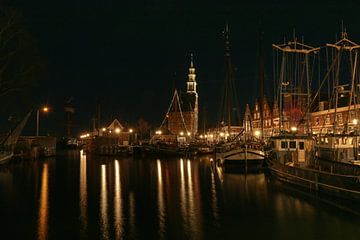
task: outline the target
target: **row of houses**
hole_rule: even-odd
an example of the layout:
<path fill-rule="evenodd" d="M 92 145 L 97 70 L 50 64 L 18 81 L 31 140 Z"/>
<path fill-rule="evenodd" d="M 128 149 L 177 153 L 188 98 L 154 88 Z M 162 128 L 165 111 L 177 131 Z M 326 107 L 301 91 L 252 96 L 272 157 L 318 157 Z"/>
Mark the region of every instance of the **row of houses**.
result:
<path fill-rule="evenodd" d="M 288 132 L 295 131 L 306 133 L 307 123 L 308 122 L 310 131 L 314 134 L 319 134 L 334 133 L 339 134 L 345 132 L 352 132 L 357 131 L 360 115 L 360 104 L 355 104 L 349 105 L 347 96 L 342 96 L 343 101 L 339 101 L 337 108 L 331 107 L 327 101 L 320 101 L 316 107 L 309 114 L 309 122 L 306 118 L 306 110 L 303 104 L 296 107 L 292 102 L 291 96 L 285 96 L 281 119 L 279 114 L 280 112 L 278 104 L 271 104 L 265 97 L 263 101 L 263 131 L 264 137 L 268 137 L 279 132 L 280 129 Z M 246 107 L 244 121 L 244 128 L 248 131 L 252 131 L 259 134 L 262 130 L 261 123 L 261 110 L 259 102 L 257 100 L 251 110 L 248 104 Z"/>

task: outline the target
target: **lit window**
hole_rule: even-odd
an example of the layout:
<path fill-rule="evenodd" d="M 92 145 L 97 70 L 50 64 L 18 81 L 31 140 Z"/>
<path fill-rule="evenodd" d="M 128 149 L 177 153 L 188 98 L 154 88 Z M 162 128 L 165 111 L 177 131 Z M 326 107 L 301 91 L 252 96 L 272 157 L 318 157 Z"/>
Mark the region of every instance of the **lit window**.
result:
<path fill-rule="evenodd" d="M 325 117 L 325 124 L 330 124 L 330 117 L 331 116 L 327 115 Z"/>

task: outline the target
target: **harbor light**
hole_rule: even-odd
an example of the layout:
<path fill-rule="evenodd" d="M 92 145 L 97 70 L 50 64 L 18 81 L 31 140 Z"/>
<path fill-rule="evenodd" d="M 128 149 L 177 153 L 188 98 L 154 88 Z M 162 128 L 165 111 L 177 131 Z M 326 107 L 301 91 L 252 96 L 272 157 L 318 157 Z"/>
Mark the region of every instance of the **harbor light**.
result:
<path fill-rule="evenodd" d="M 187 135 L 190 136 L 192 134 L 189 132 L 187 132 Z"/>
<path fill-rule="evenodd" d="M 180 134 L 180 136 L 183 136 L 184 134 L 185 133 L 181 131 Z"/>
<path fill-rule="evenodd" d="M 203 137 L 203 135 L 200 135 L 200 139 L 204 138 Z"/>
<path fill-rule="evenodd" d="M 220 136 L 223 137 L 224 135 L 224 133 L 222 132 L 220 132 Z"/>
<path fill-rule="evenodd" d="M 49 110 L 50 109 L 46 106 L 42 108 L 43 113 L 44 112 L 48 112 Z"/>
<path fill-rule="evenodd" d="M 297 127 L 293 126 L 292 128 L 291 126 L 291 131 L 294 132 L 296 132 L 298 130 Z"/>
<path fill-rule="evenodd" d="M 157 135 L 161 135 L 162 133 L 162 131 L 160 130 L 158 130 L 154 133 Z"/>
<path fill-rule="evenodd" d="M 106 130 L 106 128 L 102 128 L 102 131 L 105 132 Z"/>
<path fill-rule="evenodd" d="M 133 133 L 133 129 L 129 129 L 129 132 L 132 133 Z"/>
<path fill-rule="evenodd" d="M 115 131 L 116 134 L 119 134 L 120 132 L 120 128 L 116 128 Z"/>
<path fill-rule="evenodd" d="M 261 133 L 260 132 L 259 130 L 256 130 L 254 133 L 256 137 L 259 137 Z"/>
<path fill-rule="evenodd" d="M 358 124 L 358 119 L 353 119 L 353 124 L 356 125 Z"/>

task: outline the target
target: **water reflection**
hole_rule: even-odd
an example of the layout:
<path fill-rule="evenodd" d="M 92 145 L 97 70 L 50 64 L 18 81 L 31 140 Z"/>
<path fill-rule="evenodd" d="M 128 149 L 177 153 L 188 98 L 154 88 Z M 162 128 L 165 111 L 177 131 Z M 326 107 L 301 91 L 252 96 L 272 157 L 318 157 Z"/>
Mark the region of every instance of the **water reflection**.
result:
<path fill-rule="evenodd" d="M 74 238 L 125 239 L 149 238 L 188 239 L 226 239 L 240 236 L 245 239 L 301 239 L 312 238 L 316 235 L 323 238 L 354 239 L 360 234 L 359 218 L 323 204 L 316 200 L 311 200 L 291 190 L 279 190 L 282 188 L 268 181 L 264 174 L 239 174 L 223 173 L 215 168 L 211 171 L 209 159 L 141 159 L 123 158 L 119 159 L 80 155 L 75 159 L 64 153 L 54 165 L 51 161 L 14 162 L 8 165 L 5 173 L 0 171 L 0 213 L 1 239 L 44 239 L 54 237 L 60 239 Z"/>
<path fill-rule="evenodd" d="M 106 166 L 107 165 L 103 164 L 101 166 L 101 189 L 100 208 L 100 226 L 103 240 L 104 239 L 109 239 L 109 235 L 108 216 L 108 212 L 107 193 L 107 189 L 106 170 Z"/>
<path fill-rule="evenodd" d="M 129 216 L 130 234 L 130 238 L 135 238 L 136 236 L 136 229 L 135 220 L 136 215 L 135 210 L 135 201 L 134 192 L 130 192 L 129 197 Z"/>
<path fill-rule="evenodd" d="M 80 202 L 80 213 L 81 229 L 81 233 L 85 233 L 87 229 L 87 167 L 86 156 L 83 152 L 83 150 L 81 150 L 80 155 L 80 190 L 79 194 Z"/>
<path fill-rule="evenodd" d="M 186 219 L 186 212 L 187 206 L 186 202 L 185 189 L 185 183 L 184 166 L 184 160 L 181 158 L 179 162 L 180 164 L 180 182 L 181 188 L 180 186 L 180 191 L 181 201 L 180 199 L 181 209 L 182 217 L 184 224 L 187 224 Z"/>
<path fill-rule="evenodd" d="M 115 239 L 121 239 L 123 236 L 123 218 L 122 214 L 123 214 L 122 204 L 121 185 L 120 165 L 119 161 L 115 159 L 115 186 L 114 205 L 114 215 L 115 235 Z"/>
<path fill-rule="evenodd" d="M 214 173 L 211 169 L 211 192 L 212 210 L 214 221 L 214 223 L 217 227 L 219 223 L 218 220 L 218 207 L 217 196 L 216 185 Z"/>
<path fill-rule="evenodd" d="M 41 181 L 41 182 L 40 203 L 38 215 L 38 239 L 43 240 L 43 239 L 47 239 L 48 229 L 48 214 L 49 210 L 48 197 L 48 164 L 44 162 L 43 167 Z"/>
<path fill-rule="evenodd" d="M 161 162 L 158 158 L 157 162 L 158 188 L 158 203 L 159 227 L 159 235 L 162 240 L 164 238 L 165 226 L 165 218 L 166 216 L 164 202 L 163 184 L 162 175 Z"/>

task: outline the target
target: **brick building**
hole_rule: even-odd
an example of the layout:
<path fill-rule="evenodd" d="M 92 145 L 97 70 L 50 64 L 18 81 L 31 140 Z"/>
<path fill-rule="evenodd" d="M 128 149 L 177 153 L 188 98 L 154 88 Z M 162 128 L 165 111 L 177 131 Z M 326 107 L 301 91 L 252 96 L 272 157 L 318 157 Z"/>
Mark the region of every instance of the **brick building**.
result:
<path fill-rule="evenodd" d="M 197 135 L 198 129 L 198 98 L 196 77 L 195 70 L 193 63 L 192 54 L 191 59 L 188 76 L 186 92 L 179 93 L 175 90 L 173 98 L 172 104 L 167 115 L 167 128 L 171 133 L 176 135 L 193 136 Z"/>

